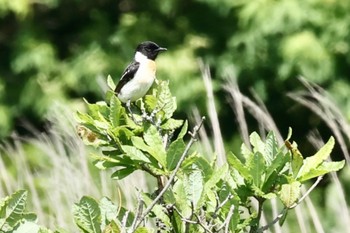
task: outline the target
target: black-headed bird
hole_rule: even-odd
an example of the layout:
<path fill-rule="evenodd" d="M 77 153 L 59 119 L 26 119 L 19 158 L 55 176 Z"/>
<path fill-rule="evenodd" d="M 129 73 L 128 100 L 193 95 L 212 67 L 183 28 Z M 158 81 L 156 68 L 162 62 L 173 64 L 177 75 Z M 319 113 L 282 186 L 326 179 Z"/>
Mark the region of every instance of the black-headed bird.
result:
<path fill-rule="evenodd" d="M 155 61 L 160 51 L 166 51 L 167 49 L 162 47 L 151 41 L 146 41 L 139 44 L 136 49 L 133 61 L 127 66 L 122 75 L 115 89 L 115 93 L 121 102 L 125 103 L 130 113 L 132 114 L 130 107 L 131 102 L 133 102 L 143 97 L 148 91 L 152 85 L 156 77 L 156 65 Z"/>

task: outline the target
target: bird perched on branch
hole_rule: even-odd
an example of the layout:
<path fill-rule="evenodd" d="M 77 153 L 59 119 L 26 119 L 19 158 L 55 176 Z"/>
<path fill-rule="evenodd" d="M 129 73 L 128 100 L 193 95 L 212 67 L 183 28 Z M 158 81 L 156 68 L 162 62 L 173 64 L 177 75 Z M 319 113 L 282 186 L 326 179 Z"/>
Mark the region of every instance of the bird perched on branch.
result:
<path fill-rule="evenodd" d="M 115 89 L 115 93 L 121 102 L 125 103 L 130 113 L 131 113 L 130 104 L 138 99 L 143 97 L 148 91 L 152 85 L 155 79 L 156 73 L 156 65 L 155 60 L 160 52 L 168 49 L 161 47 L 155 43 L 150 41 L 146 41 L 139 44 L 136 49 L 133 61 L 127 66 L 122 75 Z"/>

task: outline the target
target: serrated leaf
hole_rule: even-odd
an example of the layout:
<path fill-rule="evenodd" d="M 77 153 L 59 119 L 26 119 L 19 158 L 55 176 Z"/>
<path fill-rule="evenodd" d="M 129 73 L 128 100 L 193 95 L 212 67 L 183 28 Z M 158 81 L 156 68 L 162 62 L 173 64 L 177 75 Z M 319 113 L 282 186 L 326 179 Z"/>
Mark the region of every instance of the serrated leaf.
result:
<path fill-rule="evenodd" d="M 0 231 L 2 230 L 6 232 L 7 231 L 12 230 L 14 226 L 15 227 L 18 222 L 22 220 L 25 208 L 27 197 L 28 192 L 24 190 L 19 190 L 9 196 L 5 201 L 7 203 L 1 208 L 5 208 L 5 214 L 2 219 L 3 223 L 1 224 L 0 222 Z"/>
<path fill-rule="evenodd" d="M 120 125 L 121 117 L 123 109 L 121 105 L 121 103 L 118 98 L 115 95 L 111 97 L 110 104 L 110 110 L 109 119 L 112 124 L 112 126 L 116 127 Z"/>
<path fill-rule="evenodd" d="M 152 95 L 146 95 L 144 98 L 145 110 L 146 108 L 147 112 L 151 112 L 155 109 L 157 104 L 157 100 L 156 96 Z"/>
<path fill-rule="evenodd" d="M 259 153 L 263 154 L 265 150 L 265 144 L 261 139 L 259 135 L 255 132 L 254 131 L 251 135 L 250 133 L 249 139 L 250 137 L 250 142 L 253 147 L 253 151 L 256 152 L 261 152 Z"/>
<path fill-rule="evenodd" d="M 164 110 L 164 118 L 167 119 L 171 118 L 173 114 L 177 107 L 175 97 L 172 97 L 168 84 L 169 83 L 165 81 L 161 81 L 159 82 L 158 91 L 158 97 L 157 95 L 158 100 L 157 104 L 157 108 L 162 110 L 163 112 Z"/>
<path fill-rule="evenodd" d="M 107 77 L 107 83 L 108 87 L 112 90 L 115 90 L 116 86 L 111 76 L 109 74 Z"/>
<path fill-rule="evenodd" d="M 248 160 L 253 154 L 253 152 L 243 143 L 241 146 L 241 153 L 243 157 L 244 158 L 246 159 L 244 160 Z"/>
<path fill-rule="evenodd" d="M 227 176 L 228 172 L 228 166 L 229 165 L 225 164 L 217 170 L 216 168 L 208 180 L 205 182 L 203 192 L 201 196 L 201 198 L 198 204 L 199 205 L 203 205 L 206 199 L 206 195 L 207 196 L 213 195 L 215 191 L 212 191 L 214 188 L 219 182 L 222 178 L 224 181 L 224 177 Z M 215 201 L 215 198 L 214 199 Z"/>
<path fill-rule="evenodd" d="M 140 150 L 133 146 L 125 145 L 121 145 L 122 149 L 130 159 L 137 161 L 141 161 L 146 163 L 150 163 L 150 161 L 144 153 Z"/>
<path fill-rule="evenodd" d="M 171 118 L 167 120 L 161 125 L 161 129 L 166 130 L 174 130 L 182 126 L 183 122 L 183 120 L 179 120 Z"/>
<path fill-rule="evenodd" d="M 274 161 L 273 159 L 272 164 L 268 165 L 266 171 L 266 175 L 265 180 L 269 179 L 270 175 L 275 171 L 278 173 L 280 172 L 287 163 L 288 161 L 289 163 L 290 157 L 286 154 L 282 153 L 282 151 L 279 151 L 275 156 Z"/>
<path fill-rule="evenodd" d="M 112 179 L 116 179 L 120 180 L 128 176 L 136 170 L 135 168 L 130 166 L 131 167 L 125 167 L 114 172 L 111 176 Z"/>
<path fill-rule="evenodd" d="M 266 171 L 267 167 L 263 156 L 260 152 L 256 152 L 253 156 L 249 163 L 247 161 L 247 165 L 250 173 L 253 179 L 253 183 L 259 188 L 261 188 L 263 184 L 264 178 L 265 180 L 264 172 Z"/>
<path fill-rule="evenodd" d="M 263 155 L 265 159 L 267 165 L 269 166 L 278 154 L 278 145 L 276 137 L 273 131 L 270 131 L 267 136 L 265 142 L 265 147 Z"/>
<path fill-rule="evenodd" d="M 160 135 L 155 126 L 151 125 L 145 130 L 144 135 L 144 140 L 148 146 L 152 147 L 153 149 L 152 148 L 153 153 L 150 155 L 153 157 L 160 163 L 162 167 L 166 167 L 166 153 L 163 144 L 162 139 Z"/>
<path fill-rule="evenodd" d="M 186 188 L 187 199 L 192 203 L 195 209 L 199 208 L 201 206 L 197 206 L 197 204 L 202 194 L 203 188 L 203 177 L 201 171 L 202 170 L 197 169 L 195 165 L 193 165 L 192 169 L 193 169 L 186 177 L 185 175 L 184 184 Z"/>
<path fill-rule="evenodd" d="M 298 199 L 300 195 L 300 191 L 301 183 L 297 181 L 295 181 L 289 184 L 284 184 L 282 185 L 279 197 L 284 205 L 284 206 L 288 208 L 292 206 Z"/>
<path fill-rule="evenodd" d="M 173 188 L 173 192 L 176 199 L 176 203 L 178 208 L 181 213 L 181 215 L 185 217 L 186 218 L 190 217 L 191 213 L 191 208 L 189 200 L 188 200 L 186 191 L 187 187 L 185 187 L 184 181 L 183 179 L 179 179 L 174 185 Z"/>
<path fill-rule="evenodd" d="M 184 151 L 186 146 L 182 139 L 178 139 L 171 143 L 167 151 L 167 169 L 170 171 L 172 171 L 176 166 L 180 158 Z"/>
<path fill-rule="evenodd" d="M 247 166 L 240 161 L 232 152 L 229 152 L 227 159 L 228 162 L 231 167 L 237 170 L 240 175 L 246 180 L 251 181 L 253 178 Z"/>
<path fill-rule="evenodd" d="M 343 168 L 345 164 L 345 160 L 338 162 L 324 162 L 316 168 L 311 170 L 303 176 L 302 176 L 298 179 L 300 182 L 304 182 L 305 181 L 316 177 L 321 176 L 330 172 L 338 171 L 339 170 Z"/>
<path fill-rule="evenodd" d="M 305 177 L 312 169 L 316 169 L 323 161 L 329 157 L 332 150 L 334 146 L 334 139 L 335 138 L 331 137 L 330 138 L 326 144 L 314 155 L 305 159 L 304 158 L 304 162 L 297 176 L 297 179 L 304 176 Z"/>
<path fill-rule="evenodd" d="M 153 147 L 148 146 L 141 137 L 134 136 L 130 138 L 132 139 L 131 140 L 133 144 L 133 146 L 134 146 L 139 149 L 145 152 L 149 152 L 147 153 L 151 154 L 155 153 L 152 148 Z"/>
<path fill-rule="evenodd" d="M 100 233 L 101 231 L 100 226 L 101 220 L 101 216 L 100 209 L 97 202 L 92 198 L 87 196 L 85 196 L 81 198 L 80 202 L 75 204 L 73 208 L 74 219 L 79 228 L 88 233 Z"/>
<path fill-rule="evenodd" d="M 101 213 L 101 228 L 104 229 L 108 228 L 110 231 L 108 232 L 115 232 L 112 230 L 119 229 L 114 227 L 117 227 L 109 224 L 112 222 L 116 223 L 113 221 L 117 219 L 118 215 L 118 206 L 113 203 L 109 198 L 105 197 L 104 197 L 100 200 L 99 205 Z M 104 233 L 107 231 L 105 229 Z"/>

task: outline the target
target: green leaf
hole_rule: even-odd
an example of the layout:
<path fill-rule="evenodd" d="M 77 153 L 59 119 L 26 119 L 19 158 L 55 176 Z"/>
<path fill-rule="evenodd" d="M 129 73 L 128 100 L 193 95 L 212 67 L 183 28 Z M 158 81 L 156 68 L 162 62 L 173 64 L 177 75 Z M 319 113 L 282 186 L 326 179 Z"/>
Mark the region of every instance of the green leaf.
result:
<path fill-rule="evenodd" d="M 40 230 L 40 226 L 34 222 L 25 220 L 22 220 L 11 233 L 35 233 L 44 232 L 51 233 L 53 232 L 48 230 L 46 231 Z"/>
<path fill-rule="evenodd" d="M 173 114 L 177 107 L 175 97 L 172 97 L 167 81 L 159 81 L 158 92 L 159 90 L 158 97 L 157 108 L 162 110 L 163 112 L 164 110 L 164 118 L 167 119 L 171 118 Z"/>
<path fill-rule="evenodd" d="M 101 214 L 100 209 L 97 202 L 92 198 L 87 196 L 85 196 L 81 198 L 80 202 L 75 204 L 73 208 L 74 219 L 79 228 L 88 233 L 100 233 L 101 231 L 100 227 L 101 219 Z"/>
<path fill-rule="evenodd" d="M 184 181 L 183 179 L 179 179 L 174 185 L 173 188 L 173 192 L 176 199 L 176 205 L 179 210 L 182 213 L 180 214 L 186 218 L 188 218 L 190 217 L 192 212 L 190 203 L 187 197 L 187 191 L 186 193 L 187 188 L 185 185 Z"/>
<path fill-rule="evenodd" d="M 244 179 L 249 181 L 253 179 L 252 175 L 250 173 L 249 169 L 231 152 L 229 152 L 227 159 L 228 162 L 230 166 L 238 171 L 238 172 Z"/>
<path fill-rule="evenodd" d="M 152 95 L 146 95 L 144 98 L 145 110 L 146 108 L 147 112 L 151 112 L 155 109 L 157 104 L 157 100 L 156 96 Z"/>
<path fill-rule="evenodd" d="M 187 133 L 188 127 L 188 123 L 187 119 L 184 123 L 178 136 L 177 139 L 181 139 L 180 138 L 182 139 Z"/>
<path fill-rule="evenodd" d="M 271 174 L 275 171 L 278 173 L 280 172 L 287 163 L 288 162 L 290 161 L 290 155 L 289 157 L 287 152 L 287 154 L 285 154 L 281 151 L 279 151 L 275 156 L 275 157 L 271 164 L 267 166 L 266 173 L 265 181 L 266 180 L 267 180 Z"/>
<path fill-rule="evenodd" d="M 178 139 L 178 140 L 173 141 L 170 145 L 167 151 L 167 169 L 170 171 L 172 171 L 176 166 L 185 149 L 186 146 L 182 139 Z"/>
<path fill-rule="evenodd" d="M 302 167 L 304 160 L 303 156 L 297 148 L 297 147 L 296 143 L 291 144 L 289 141 L 285 141 L 285 143 L 286 147 L 290 150 L 291 154 L 291 167 L 293 175 L 293 177 L 297 177 L 297 176 L 299 172 L 301 167 Z"/>
<path fill-rule="evenodd" d="M 2 205 L 2 218 L 0 222 L 0 231 L 9 231 L 11 230 L 22 220 L 25 208 L 27 197 L 28 192 L 24 190 L 19 190 L 7 197 L 5 200 L 5 204 Z"/>
<path fill-rule="evenodd" d="M 203 188 L 203 180 L 202 171 L 198 169 L 194 164 L 192 167 L 192 171 L 186 177 L 185 175 L 184 184 L 185 188 L 186 186 L 186 191 L 187 199 L 192 203 L 193 203 L 195 209 L 199 208 L 201 206 L 197 206 L 197 204 L 202 194 Z"/>
<path fill-rule="evenodd" d="M 300 191 L 301 183 L 297 181 L 295 181 L 289 184 L 284 184 L 282 185 L 279 197 L 284 205 L 284 206 L 288 208 L 292 206 L 298 199 L 300 195 Z"/>
<path fill-rule="evenodd" d="M 182 126 L 183 122 L 183 120 L 179 120 L 171 118 L 167 120 L 161 125 L 161 129 L 166 130 L 174 130 Z"/>
<path fill-rule="evenodd" d="M 251 135 L 250 133 L 249 139 L 250 137 L 250 142 L 253 147 L 253 151 L 256 152 L 260 152 L 262 155 L 265 151 L 265 144 L 261 139 L 259 135 L 255 132 L 254 131 Z"/>
<path fill-rule="evenodd" d="M 210 178 L 205 182 L 203 192 L 200 200 L 198 203 L 198 205 L 204 205 L 205 203 L 206 197 L 212 194 L 213 193 L 212 191 L 218 184 L 220 180 L 224 180 L 225 176 L 229 175 L 228 174 L 228 166 L 229 165 L 225 164 L 223 166 L 218 169 L 215 169 Z M 214 200 L 216 200 L 215 197 Z"/>
<path fill-rule="evenodd" d="M 109 75 L 108 74 L 107 80 L 107 84 L 110 89 L 114 91 L 116 87 L 116 86 L 111 76 Z"/>
<path fill-rule="evenodd" d="M 301 178 L 299 177 L 304 177 L 312 170 L 317 168 L 323 161 L 329 157 L 332 150 L 334 146 L 334 139 L 335 138 L 331 137 L 330 138 L 326 144 L 314 155 L 305 159 L 304 158 L 304 162 L 297 176 L 297 179 Z"/>
<path fill-rule="evenodd" d="M 135 147 L 141 150 L 150 154 L 156 153 L 155 152 L 152 147 L 151 147 L 147 145 L 146 144 L 143 139 L 143 138 L 135 136 L 134 135 L 131 139 L 132 142 Z"/>
<path fill-rule="evenodd" d="M 146 163 L 150 163 L 150 161 L 144 153 L 140 150 L 133 146 L 125 145 L 121 145 L 122 149 L 129 158 L 136 161 L 141 161 Z"/>
<path fill-rule="evenodd" d="M 120 125 L 121 119 L 121 118 L 123 111 L 125 112 L 124 108 L 122 108 L 121 103 L 118 98 L 115 95 L 111 97 L 110 104 L 110 110 L 109 119 L 112 124 L 112 126 L 116 127 Z"/>
<path fill-rule="evenodd" d="M 282 216 L 279 221 L 279 225 L 282 226 L 285 221 L 288 214 L 288 209 L 284 209 L 286 210 L 282 213 Z"/>
<path fill-rule="evenodd" d="M 108 228 L 110 231 L 108 232 L 116 232 L 113 230 L 119 229 L 117 225 L 117 224 L 113 221 L 117 219 L 118 215 L 118 206 L 115 205 L 109 198 L 105 197 L 104 197 L 100 200 L 99 205 L 101 213 L 101 228 L 104 229 Z M 114 224 L 108 224 L 111 223 L 114 222 Z"/>
<path fill-rule="evenodd" d="M 111 220 L 108 225 L 104 228 L 103 233 L 120 233 L 122 232 L 120 228 L 117 223 L 113 220 Z"/>
<path fill-rule="evenodd" d="M 125 167 L 114 172 L 111 176 L 111 178 L 120 180 L 126 177 L 132 173 L 136 170 L 135 168 L 130 166 L 131 167 Z"/>
<path fill-rule="evenodd" d="M 155 232 L 151 229 L 146 227 L 138 227 L 135 231 L 135 233 L 153 233 Z"/>
<path fill-rule="evenodd" d="M 277 155 L 278 153 L 278 145 L 276 137 L 273 131 L 270 131 L 267 136 L 265 142 L 265 147 L 263 155 L 268 166 L 271 165 L 271 164 Z"/>
<path fill-rule="evenodd" d="M 300 182 L 304 182 L 305 181 L 316 177 L 321 176 L 330 172 L 338 171 L 339 170 L 343 168 L 345 164 L 345 160 L 338 162 L 324 162 L 316 168 L 312 169 L 307 173 L 303 176 L 302 176 L 298 179 Z"/>
<path fill-rule="evenodd" d="M 259 188 L 261 188 L 265 179 L 265 175 L 264 174 L 267 168 L 265 162 L 263 155 L 259 152 L 255 152 L 251 160 L 246 162 L 249 169 L 249 171 L 253 179 L 253 183 Z"/>
<path fill-rule="evenodd" d="M 165 168 L 166 166 L 166 153 L 164 148 L 162 139 L 160 135 L 155 126 L 151 125 L 145 130 L 144 135 L 144 140 L 148 146 L 152 147 L 152 152 L 154 153 L 150 154 L 161 164 L 161 166 Z"/>

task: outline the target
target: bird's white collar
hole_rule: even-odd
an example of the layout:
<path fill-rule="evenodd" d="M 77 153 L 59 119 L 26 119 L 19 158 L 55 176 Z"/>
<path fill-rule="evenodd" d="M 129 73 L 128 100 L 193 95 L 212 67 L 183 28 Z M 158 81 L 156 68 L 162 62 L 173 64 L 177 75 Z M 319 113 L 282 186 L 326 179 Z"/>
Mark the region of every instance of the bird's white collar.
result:
<path fill-rule="evenodd" d="M 139 63 L 146 61 L 148 59 L 147 56 L 146 56 L 140 52 L 138 50 L 135 54 L 135 61 L 137 62 L 141 62 Z"/>

